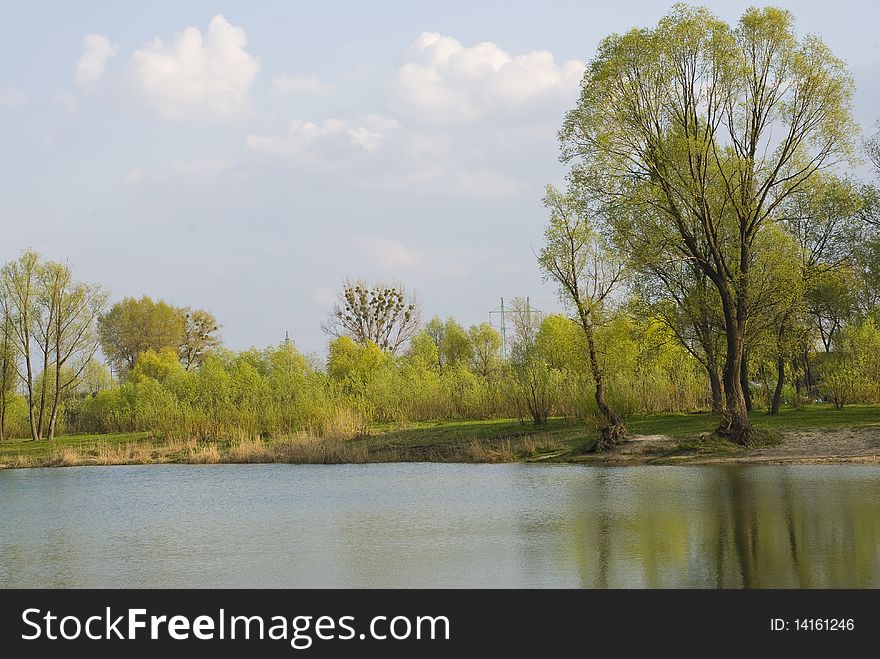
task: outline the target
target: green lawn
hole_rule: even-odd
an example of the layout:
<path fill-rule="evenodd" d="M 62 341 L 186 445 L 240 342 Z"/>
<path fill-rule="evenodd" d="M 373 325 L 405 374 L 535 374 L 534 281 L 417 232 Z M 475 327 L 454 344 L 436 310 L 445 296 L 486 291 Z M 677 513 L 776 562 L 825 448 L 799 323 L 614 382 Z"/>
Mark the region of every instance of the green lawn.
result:
<path fill-rule="evenodd" d="M 476 445 L 490 448 L 494 446 L 505 446 L 517 456 L 537 457 L 549 453 L 568 452 L 587 448 L 594 443 L 594 431 L 581 424 L 569 423 L 560 418 L 549 419 L 545 426 L 537 427 L 532 423 L 508 419 L 473 421 L 459 421 L 455 420 L 425 423 L 387 424 L 375 427 L 371 436 L 355 441 L 365 443 L 370 451 L 381 454 L 405 456 L 407 460 L 418 459 L 445 461 L 479 461 L 470 450 Z"/>
<path fill-rule="evenodd" d="M 55 450 L 62 448 L 69 448 L 85 450 L 92 449 L 100 442 L 111 444 L 124 444 L 133 442 L 150 441 L 150 434 L 143 432 L 138 433 L 117 433 L 97 435 L 93 434 L 67 435 L 55 438 L 52 442 L 46 440 L 35 442 L 29 439 L 20 439 L 8 440 L 0 443 L 0 463 L 6 458 L 19 455 L 30 457 L 44 456 Z"/>
<path fill-rule="evenodd" d="M 571 437 L 590 435 L 590 431 L 582 426 L 566 423 L 563 419 L 553 418 L 544 428 L 537 428 L 531 422 L 522 423 L 518 420 L 446 421 L 408 424 L 402 427 L 394 424 L 377 425 L 374 430 L 385 441 L 393 443 L 418 444 L 433 444 L 465 439 L 511 438 L 542 433 Z M 770 416 L 761 410 L 754 411 L 750 417 L 756 427 L 766 430 L 782 430 L 800 428 L 839 427 L 862 427 L 880 424 L 880 406 L 849 406 L 840 411 L 827 404 L 817 404 L 803 409 L 786 408 L 781 410 L 779 415 Z M 694 414 L 633 415 L 626 421 L 631 434 L 644 435 L 662 434 L 677 437 L 695 436 L 705 432 L 711 432 L 718 424 L 718 418 L 708 413 Z"/>
<path fill-rule="evenodd" d="M 782 408 L 779 415 L 770 416 L 763 410 L 755 410 L 751 415 L 752 422 L 759 429 L 770 431 L 781 431 L 800 428 L 849 427 L 854 428 L 880 424 L 880 406 L 849 406 L 841 410 L 835 410 L 831 404 L 817 404 L 802 408 Z M 662 414 L 635 416 L 628 420 L 628 426 L 632 434 L 660 434 L 685 437 L 711 431 L 717 426 L 717 418 L 710 414 Z"/>
<path fill-rule="evenodd" d="M 453 454 L 463 445 L 478 442 L 490 444 L 508 440 L 517 447 L 530 438 L 539 448 L 527 458 L 540 458 L 542 453 L 580 455 L 595 442 L 595 434 L 591 428 L 556 418 L 540 429 L 529 422 L 522 423 L 518 420 L 458 421 L 376 425 L 372 436 L 357 441 L 366 443 L 371 451 L 408 454 L 409 458 L 423 456 L 427 459 Z M 773 443 L 779 441 L 778 433 L 785 430 L 803 428 L 844 427 L 856 428 L 880 424 L 880 406 L 850 406 L 839 412 L 829 405 L 814 405 L 804 409 L 783 409 L 778 416 L 771 416 L 757 409 L 751 416 L 756 427 L 767 432 L 766 442 Z M 665 435 L 681 439 L 685 449 L 703 433 L 710 433 L 718 426 L 718 419 L 710 413 L 688 414 L 633 415 L 627 422 L 632 435 Z M 701 446 L 701 451 L 728 452 L 739 448 L 718 439 Z"/>
<path fill-rule="evenodd" d="M 353 461 L 427 460 L 432 461 L 507 461 L 511 459 L 577 458 L 594 443 L 595 433 L 590 427 L 556 418 L 541 428 L 520 420 L 451 421 L 374 425 L 369 436 L 336 444 L 352 449 Z M 96 450 L 99 444 L 103 446 L 147 445 L 152 448 L 145 452 L 149 459 L 174 462 L 184 458 L 146 433 L 117 433 L 104 435 L 72 435 L 59 437 L 52 441 L 13 440 L 0 443 L 0 464 L 10 462 L 17 457 L 39 460 L 55 456 L 65 448 L 84 454 Z M 799 428 L 862 427 L 880 424 L 880 406 L 850 406 L 839 412 L 829 405 L 813 405 L 802 409 L 783 409 L 780 415 L 772 417 L 760 411 L 753 412 L 752 419 L 756 427 L 767 432 L 771 440 L 778 441 L 779 431 Z M 717 425 L 717 419 L 711 414 L 686 414 L 634 415 L 627 420 L 630 432 L 635 435 L 667 435 L 681 440 L 685 449 L 705 433 L 710 433 Z M 701 451 L 722 452 L 737 448 L 719 440 L 718 445 L 702 442 L 699 447 Z M 216 443 L 221 460 L 237 460 L 228 453 L 232 448 L 229 442 Z M 285 439 L 266 441 L 268 447 Z M 313 440 L 331 442 L 335 440 Z"/>

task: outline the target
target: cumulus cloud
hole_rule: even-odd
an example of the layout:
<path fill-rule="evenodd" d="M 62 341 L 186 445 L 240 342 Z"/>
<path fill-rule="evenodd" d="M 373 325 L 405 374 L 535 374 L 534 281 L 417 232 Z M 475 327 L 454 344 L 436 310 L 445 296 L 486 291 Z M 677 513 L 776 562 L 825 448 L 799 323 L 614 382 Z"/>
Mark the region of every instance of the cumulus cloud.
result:
<path fill-rule="evenodd" d="M 133 53 L 137 84 L 144 96 L 161 116 L 170 119 L 225 119 L 241 116 L 249 110 L 249 89 L 260 67 L 260 61 L 246 50 L 247 38 L 243 28 L 231 24 L 221 15 L 217 15 L 211 21 L 205 35 L 197 28 L 189 27 L 177 34 L 168 43 L 158 37 Z"/>
<path fill-rule="evenodd" d="M 0 107 L 14 107 L 23 105 L 27 103 L 29 99 L 27 94 L 21 90 L 13 89 L 0 89 Z"/>
<path fill-rule="evenodd" d="M 106 36 L 99 34 L 88 34 L 83 39 L 83 53 L 77 62 L 75 80 L 76 84 L 81 87 L 88 87 L 94 84 L 104 73 L 106 61 L 118 53 L 118 46 L 112 45 Z"/>
<path fill-rule="evenodd" d="M 273 88 L 280 93 L 296 95 L 310 95 L 315 96 L 326 95 L 332 90 L 332 86 L 322 81 L 316 76 L 299 76 L 277 75 L 272 78 Z"/>
<path fill-rule="evenodd" d="M 280 134 L 257 134 L 249 135 L 246 140 L 247 147 L 254 151 L 297 157 L 309 155 L 319 155 L 321 151 L 332 150 L 343 144 L 361 151 L 370 152 L 375 151 L 388 134 L 399 126 L 395 120 L 379 115 L 365 115 L 353 121 L 336 118 L 325 119 L 319 123 L 294 119 L 289 124 L 285 133 Z"/>
<path fill-rule="evenodd" d="M 456 123 L 476 121 L 495 113 L 512 111 L 554 97 L 571 97 L 577 89 L 585 68 L 583 62 L 574 59 L 558 65 L 549 51 L 536 51 L 522 55 L 512 55 L 491 42 L 483 42 L 468 48 L 456 39 L 436 33 L 424 32 L 413 45 L 411 61 L 404 63 L 397 72 L 390 86 L 392 104 L 430 123 Z"/>

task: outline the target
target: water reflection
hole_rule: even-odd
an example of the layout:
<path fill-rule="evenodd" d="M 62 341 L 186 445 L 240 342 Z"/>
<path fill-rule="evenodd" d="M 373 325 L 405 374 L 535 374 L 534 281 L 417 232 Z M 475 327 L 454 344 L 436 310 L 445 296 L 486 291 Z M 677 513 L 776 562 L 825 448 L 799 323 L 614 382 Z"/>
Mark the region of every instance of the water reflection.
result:
<path fill-rule="evenodd" d="M 360 466 L 297 466 L 279 465 L 119 467 L 0 472 L 0 586 L 59 586 L 502 587 L 687 587 L 710 588 L 815 587 L 879 587 L 880 578 L 880 471 L 870 466 L 580 468 L 565 466 L 397 464 Z"/>
<path fill-rule="evenodd" d="M 779 467 L 625 470 L 598 470 L 580 481 L 574 491 L 572 526 L 561 552 L 560 563 L 577 561 L 577 585 L 584 587 L 676 587 L 755 588 L 876 587 L 880 581 L 880 550 L 877 543 L 880 526 L 880 473 L 871 467 Z"/>

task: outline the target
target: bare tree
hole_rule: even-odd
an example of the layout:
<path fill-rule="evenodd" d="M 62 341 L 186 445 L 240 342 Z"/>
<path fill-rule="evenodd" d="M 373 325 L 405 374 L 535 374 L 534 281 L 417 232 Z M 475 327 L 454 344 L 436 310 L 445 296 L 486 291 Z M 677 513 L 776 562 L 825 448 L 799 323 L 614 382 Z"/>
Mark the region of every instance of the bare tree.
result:
<path fill-rule="evenodd" d="M 34 331 L 34 318 L 37 314 L 36 305 L 36 297 L 38 285 L 39 256 L 35 251 L 27 250 L 17 260 L 6 263 L 2 270 L 2 283 L 11 319 L 15 346 L 22 358 L 24 371 L 18 370 L 19 375 L 26 385 L 30 431 L 33 440 L 39 439 L 34 411 L 34 376 L 31 349 Z"/>
<path fill-rule="evenodd" d="M 511 323 L 513 330 L 509 363 L 514 396 L 520 409 L 521 418 L 523 406 L 537 426 L 547 424 L 554 397 L 554 373 L 548 364 L 538 345 L 537 339 L 541 323 L 541 313 L 531 308 L 526 298 L 514 297 L 511 306 Z"/>
<path fill-rule="evenodd" d="M 574 311 L 587 339 L 590 366 L 595 386 L 594 398 L 603 422 L 595 450 L 601 450 L 627 437 L 627 428 L 623 419 L 606 401 L 604 373 L 595 344 L 595 328 L 612 293 L 622 279 L 623 266 L 603 244 L 600 236 L 595 230 L 587 216 L 591 211 L 587 203 L 571 194 L 562 193 L 549 185 L 543 202 L 550 212 L 550 221 L 545 233 L 545 245 L 538 258 L 546 277 L 559 284 L 561 300 Z"/>
<path fill-rule="evenodd" d="M 420 310 L 416 296 L 399 284 L 388 285 L 381 282 L 368 284 L 362 280 L 346 280 L 338 295 L 338 299 L 328 320 L 321 328 L 332 336 L 349 336 L 359 343 L 365 344 L 369 341 L 394 354 L 418 331 L 420 324 Z"/>
<path fill-rule="evenodd" d="M 74 281 L 69 267 L 55 263 L 48 263 L 46 267 L 48 275 L 44 278 L 49 290 L 47 297 L 54 306 L 50 314 L 52 322 L 48 332 L 50 352 L 54 355 L 54 392 L 48 427 L 48 440 L 54 439 L 60 403 L 63 392 L 76 385 L 98 349 L 97 321 L 106 306 L 108 295 L 102 287 Z M 44 374 L 44 383 L 48 379 Z"/>
<path fill-rule="evenodd" d="M 59 283 L 63 276 L 60 272 L 64 267 L 54 261 L 45 264 L 37 263 L 37 287 L 35 291 L 36 304 L 33 319 L 34 338 L 41 355 L 42 368 L 39 380 L 39 393 L 37 421 L 37 438 L 42 440 L 44 433 L 45 413 L 48 395 L 49 373 L 50 361 L 52 357 L 52 328 L 54 327 Z"/>

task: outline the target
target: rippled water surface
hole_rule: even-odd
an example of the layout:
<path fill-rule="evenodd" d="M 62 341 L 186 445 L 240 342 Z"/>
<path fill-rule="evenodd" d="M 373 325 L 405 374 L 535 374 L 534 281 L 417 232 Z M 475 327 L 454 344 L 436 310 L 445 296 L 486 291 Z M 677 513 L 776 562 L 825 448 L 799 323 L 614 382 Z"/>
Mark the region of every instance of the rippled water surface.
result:
<path fill-rule="evenodd" d="M 648 467 L 618 468 L 518 465 L 376 464 L 372 465 L 207 465 L 99 467 L 0 471 L 0 587 L 698 587 L 880 587 L 880 469 L 867 466 Z"/>

